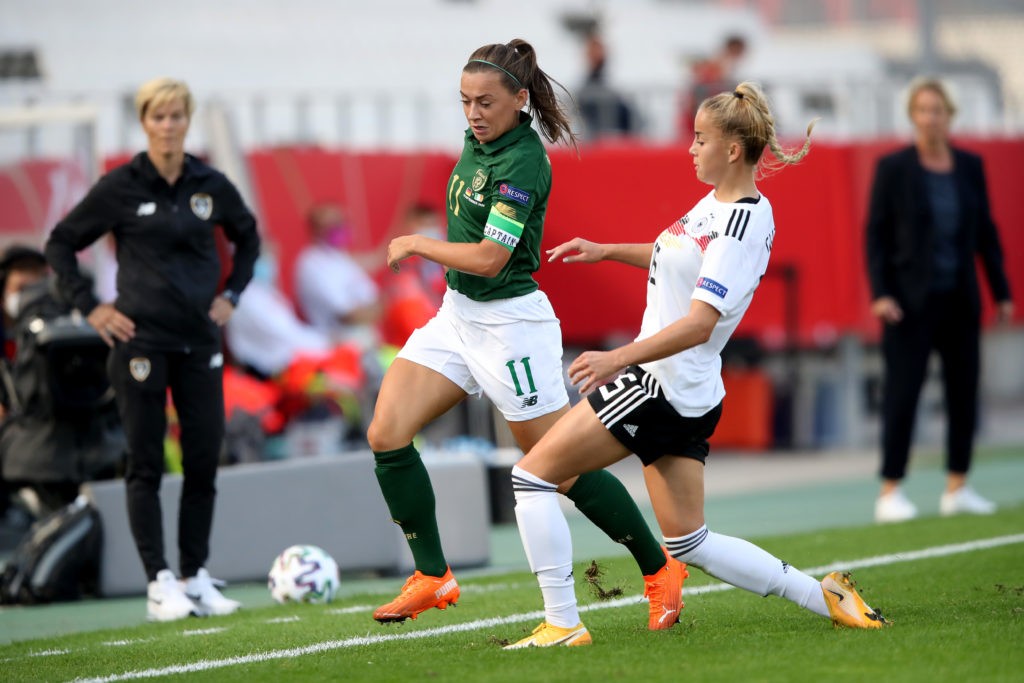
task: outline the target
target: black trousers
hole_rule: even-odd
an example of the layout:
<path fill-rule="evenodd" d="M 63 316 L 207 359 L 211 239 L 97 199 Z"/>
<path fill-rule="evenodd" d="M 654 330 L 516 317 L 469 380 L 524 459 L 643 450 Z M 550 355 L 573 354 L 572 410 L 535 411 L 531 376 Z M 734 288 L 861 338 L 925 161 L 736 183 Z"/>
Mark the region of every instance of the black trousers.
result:
<path fill-rule="evenodd" d="M 190 578 L 207 560 L 216 491 L 215 478 L 224 435 L 223 362 L 219 350 L 171 352 L 135 348 L 130 344 L 116 344 L 108 357 L 108 370 L 111 383 L 115 390 L 127 442 L 126 485 L 128 517 L 134 540 L 149 580 L 153 581 L 159 571 L 168 567 L 165 557 L 162 518 L 159 490 L 164 466 L 164 441 L 167 429 L 166 400 L 168 388 L 178 416 L 182 455 L 183 481 L 178 520 L 178 541 L 181 576 Z"/>
<path fill-rule="evenodd" d="M 947 471 L 964 474 L 969 470 L 977 422 L 980 361 L 980 318 L 977 305 L 958 292 L 931 294 L 923 312 L 904 312 L 904 318 L 898 325 L 885 325 L 882 342 L 885 370 L 883 407 L 882 460 L 881 477 L 899 481 L 906 473 L 918 403 L 931 352 L 937 350 L 941 362 L 947 429 L 946 439 Z"/>

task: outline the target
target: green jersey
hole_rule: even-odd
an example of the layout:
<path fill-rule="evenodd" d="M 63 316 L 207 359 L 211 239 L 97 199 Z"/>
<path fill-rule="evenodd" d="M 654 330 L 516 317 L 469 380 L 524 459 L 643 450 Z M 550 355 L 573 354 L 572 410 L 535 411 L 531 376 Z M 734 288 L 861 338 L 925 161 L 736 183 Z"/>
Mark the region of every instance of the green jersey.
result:
<path fill-rule="evenodd" d="M 532 117 L 520 112 L 520 124 L 494 141 L 481 144 L 467 128 L 464 149 L 451 175 L 447 192 L 447 241 L 462 243 L 477 243 L 486 238 L 505 246 L 512 256 L 497 276 L 490 278 L 473 275 L 450 269 L 446 275 L 448 286 L 474 300 L 485 301 L 522 296 L 536 290 L 538 286 L 532 275 L 540 267 L 540 250 L 544 219 L 552 178 L 550 162 L 539 136 L 531 126 Z"/>

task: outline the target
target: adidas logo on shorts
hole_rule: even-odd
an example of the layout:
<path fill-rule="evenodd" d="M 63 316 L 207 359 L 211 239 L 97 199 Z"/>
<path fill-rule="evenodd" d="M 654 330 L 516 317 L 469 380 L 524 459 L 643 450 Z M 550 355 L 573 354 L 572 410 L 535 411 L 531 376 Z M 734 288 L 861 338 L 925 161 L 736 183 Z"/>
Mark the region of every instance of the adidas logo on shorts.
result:
<path fill-rule="evenodd" d="M 638 425 L 628 424 L 624 424 L 623 427 L 631 437 L 635 437 L 635 435 L 638 429 Z"/>

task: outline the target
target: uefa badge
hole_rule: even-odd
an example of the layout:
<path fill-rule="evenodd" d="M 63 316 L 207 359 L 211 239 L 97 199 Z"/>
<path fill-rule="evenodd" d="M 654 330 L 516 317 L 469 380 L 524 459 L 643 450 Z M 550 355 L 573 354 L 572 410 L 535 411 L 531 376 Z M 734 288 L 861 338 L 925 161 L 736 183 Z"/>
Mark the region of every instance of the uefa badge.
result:
<path fill-rule="evenodd" d="M 483 188 L 487 180 L 488 174 L 484 169 L 477 169 L 474 175 L 471 185 L 473 191 L 478 192 Z"/>
<path fill-rule="evenodd" d="M 194 214 L 202 220 L 207 220 L 211 217 L 213 209 L 213 201 L 211 195 L 204 193 L 195 193 L 190 199 L 190 206 Z"/>
<path fill-rule="evenodd" d="M 140 383 L 145 381 L 151 373 L 151 363 L 149 359 L 144 357 L 136 357 L 129 360 L 129 368 L 131 376 Z"/>

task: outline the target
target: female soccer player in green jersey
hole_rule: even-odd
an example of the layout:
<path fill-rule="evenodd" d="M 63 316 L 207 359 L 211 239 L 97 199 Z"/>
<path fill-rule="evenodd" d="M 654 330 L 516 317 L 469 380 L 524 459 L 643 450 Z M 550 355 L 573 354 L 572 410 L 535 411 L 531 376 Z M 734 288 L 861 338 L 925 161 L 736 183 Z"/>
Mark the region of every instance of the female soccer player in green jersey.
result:
<path fill-rule="evenodd" d="M 532 274 L 539 268 L 543 224 L 551 183 L 551 166 L 527 108 L 536 115 L 539 129 L 549 141 L 576 144 L 566 115 L 556 99 L 551 78 L 539 68 L 533 46 L 519 39 L 503 44 L 486 45 L 473 52 L 461 73 L 460 94 L 468 125 L 463 151 L 446 189 L 447 241 L 414 234 L 398 237 L 389 244 L 387 262 L 396 271 L 408 257 L 419 256 L 447 267 L 447 290 L 437 315 L 411 336 L 384 377 L 367 437 L 375 456 L 377 477 L 393 520 L 403 528 L 417 568 L 395 600 L 375 610 L 374 618 L 381 623 L 405 620 L 433 607 L 443 609 L 459 600 L 459 588 L 444 557 L 437 527 L 434 495 L 428 474 L 412 441 L 418 431 L 470 395 L 485 394 L 503 414 L 520 448 L 527 453 L 554 422 L 568 411 L 568 397 L 563 380 L 561 335 L 558 321 L 545 294 L 539 290 Z M 677 620 L 662 618 L 666 611 L 678 615 L 683 577 L 682 565 L 665 554 L 622 484 L 607 472 L 599 471 L 561 481 L 558 486 L 596 526 L 631 550 L 645 576 L 651 598 L 651 629 L 669 628 Z"/>

